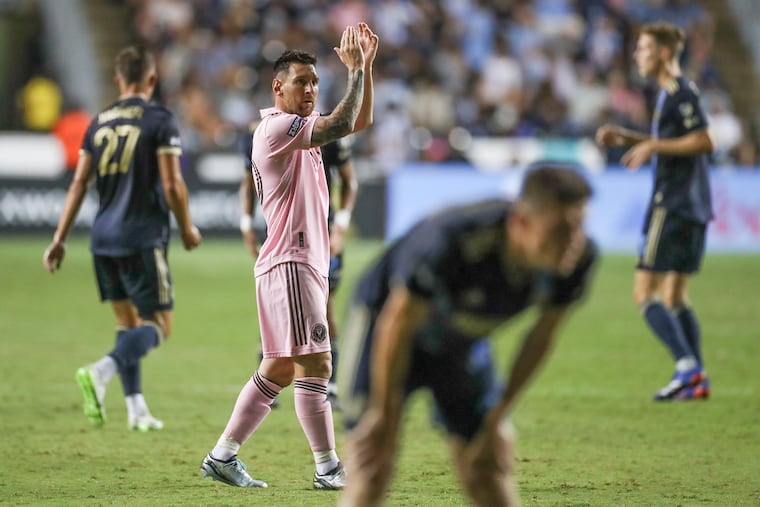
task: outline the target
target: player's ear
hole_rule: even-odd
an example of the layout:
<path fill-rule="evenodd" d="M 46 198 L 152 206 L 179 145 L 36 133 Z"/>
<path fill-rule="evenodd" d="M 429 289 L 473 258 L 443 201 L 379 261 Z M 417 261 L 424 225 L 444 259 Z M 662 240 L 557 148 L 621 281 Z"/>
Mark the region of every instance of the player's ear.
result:
<path fill-rule="evenodd" d="M 283 83 L 282 81 L 278 79 L 274 79 L 272 82 L 272 90 L 274 94 L 278 96 L 282 95 L 282 89 Z"/>

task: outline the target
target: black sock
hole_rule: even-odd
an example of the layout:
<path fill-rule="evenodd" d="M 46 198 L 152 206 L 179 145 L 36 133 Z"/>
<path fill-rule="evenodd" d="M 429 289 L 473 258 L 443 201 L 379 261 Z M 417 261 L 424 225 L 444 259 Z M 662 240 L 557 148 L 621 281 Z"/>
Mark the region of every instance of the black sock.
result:
<path fill-rule="evenodd" d="M 701 330 L 696 316 L 691 308 L 687 306 L 682 306 L 675 309 L 674 313 L 683 331 L 685 338 L 697 360 L 701 364 L 703 364 L 701 348 Z"/>
<path fill-rule="evenodd" d="M 643 312 L 646 321 L 655 334 L 671 353 L 675 360 L 694 355 L 685 337 L 680 324 L 669 310 L 659 301 L 648 302 Z"/>
<path fill-rule="evenodd" d="M 131 395 L 141 393 L 141 374 L 140 363 L 138 360 L 137 362 L 125 364 L 119 366 L 119 374 L 125 397 Z M 118 330 L 116 338 L 117 345 L 120 339 L 121 341 L 128 330 Z"/>
<path fill-rule="evenodd" d="M 124 332 L 124 334 L 118 337 L 115 347 L 109 355 L 116 361 L 120 369 L 133 364 L 138 363 L 141 358 L 147 354 L 150 349 L 158 345 L 159 341 L 159 337 L 158 330 L 152 325 L 143 325 Z"/>

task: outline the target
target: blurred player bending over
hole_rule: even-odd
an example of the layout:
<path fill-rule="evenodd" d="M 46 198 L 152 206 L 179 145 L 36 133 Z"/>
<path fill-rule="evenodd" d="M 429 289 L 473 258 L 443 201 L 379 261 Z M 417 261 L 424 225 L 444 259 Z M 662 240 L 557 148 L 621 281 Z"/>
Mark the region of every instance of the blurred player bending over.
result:
<path fill-rule="evenodd" d="M 713 218 L 708 171 L 708 155 L 714 148 L 707 130 L 707 121 L 699 103 L 698 91 L 694 83 L 682 77 L 678 61 L 684 46 L 684 33 L 675 26 L 664 22 L 642 26 L 634 55 L 640 76 L 657 80 L 659 88 L 650 135 L 631 131 L 618 126 L 606 125 L 597 130 L 597 142 L 602 145 L 633 145 L 621 160 L 629 169 L 636 170 L 651 157 L 655 172 L 655 180 L 648 207 L 634 280 L 633 298 L 649 326 L 675 358 L 675 372 L 670 382 L 653 396 L 657 401 L 706 398 L 709 394 L 709 381 L 704 372 L 699 324 L 688 300 L 687 287 L 690 276 L 699 270 L 704 253 L 707 223 Z"/>
<path fill-rule="evenodd" d="M 268 234 L 255 265 L 257 304 L 264 358 L 255 373 L 241 391 L 227 425 L 216 445 L 201 462 L 202 475 L 234 486 L 267 487 L 266 483 L 253 479 L 237 456 L 239 449 L 269 413 L 271 403 L 283 388 L 293 382 L 296 413 L 312 450 L 316 466 L 312 487 L 319 489 L 341 489 L 346 483 L 345 472 L 336 452 L 331 406 L 327 398 L 327 386 L 331 373 L 330 343 L 326 316 L 330 249 L 327 222 L 329 196 L 319 147 L 371 125 L 373 101 L 372 67 L 379 39 L 363 22 L 358 27 L 347 26 L 336 52 L 348 71 L 347 91 L 330 115 L 322 116 L 314 110 L 318 95 L 318 79 L 315 56 L 301 51 L 287 51 L 275 62 L 272 88 L 275 106 L 261 111 L 263 119 L 253 134 L 252 164 L 254 183 L 264 213 Z"/>
<path fill-rule="evenodd" d="M 570 306 L 583 295 L 597 251 L 583 231 L 583 220 L 591 190 L 584 178 L 574 170 L 541 166 L 527 173 L 517 201 L 487 201 L 476 205 L 448 209 L 421 221 L 390 247 L 359 281 L 344 339 L 339 383 L 346 423 L 351 429 L 347 465 L 351 479 L 338 505 L 370 507 L 381 504 L 390 481 L 397 448 L 402 411 L 410 392 L 423 387 L 431 390 L 449 436 L 457 472 L 468 496 L 475 504 L 489 507 L 519 504 L 512 462 L 513 437 L 501 420 L 512 412 L 517 398 L 553 344 L 558 327 L 566 319 Z M 532 305 L 538 306 L 538 316 L 514 359 L 506 388 L 500 391 L 493 372 L 490 349 L 481 342 L 504 323 Z"/>
<path fill-rule="evenodd" d="M 169 111 L 149 102 L 157 80 L 154 58 L 141 47 L 128 47 L 117 55 L 115 80 L 120 92 L 118 101 L 94 117 L 85 135 L 77 166 L 53 240 L 44 253 L 43 263 L 51 273 L 60 268 L 65 252 L 65 241 L 86 194 L 88 180 L 94 175 L 99 196 L 99 208 L 92 227 L 91 248 L 101 300 L 111 301 L 116 320 L 116 344 L 113 350 L 96 362 L 77 370 L 76 378 L 84 397 L 84 413 L 93 423 L 102 424 L 106 418 L 104 403 L 106 386 L 118 371 L 126 399 L 129 428 L 144 431 L 161 429 L 164 423 L 152 416 L 142 394 L 140 363 L 142 357 L 169 337 L 172 327 L 173 288 L 167 260 L 171 211 L 176 218 L 185 250 L 191 250 L 201 243 L 201 235 L 193 225 L 189 213 L 187 192 L 180 168 L 181 145 L 176 121 Z"/>
<path fill-rule="evenodd" d="M 327 303 L 327 320 L 331 344 L 332 364 L 332 375 L 327 387 L 328 398 L 334 410 L 338 410 L 340 406 L 338 401 L 336 384 L 338 357 L 338 330 L 334 308 L 334 295 L 341 282 L 343 263 L 343 241 L 349 225 L 352 212 L 355 204 L 358 186 L 353 167 L 348 139 L 342 138 L 324 145 L 321 149 L 329 196 L 332 192 L 332 178 L 336 173 L 339 178 L 339 210 L 334 210 L 331 195 L 328 216 L 328 228 L 330 232 L 330 260 L 328 276 L 329 293 Z M 255 206 L 255 190 L 250 157 L 252 146 L 252 135 L 258 122 L 251 125 L 249 134 L 245 136 L 242 151 L 245 155 L 247 171 L 240 184 L 239 193 L 241 212 L 240 228 L 244 243 L 254 260 L 258 257 L 259 245 L 253 225 Z M 277 407 L 277 399 L 270 406 Z M 260 360 L 264 357 L 260 353 Z"/>

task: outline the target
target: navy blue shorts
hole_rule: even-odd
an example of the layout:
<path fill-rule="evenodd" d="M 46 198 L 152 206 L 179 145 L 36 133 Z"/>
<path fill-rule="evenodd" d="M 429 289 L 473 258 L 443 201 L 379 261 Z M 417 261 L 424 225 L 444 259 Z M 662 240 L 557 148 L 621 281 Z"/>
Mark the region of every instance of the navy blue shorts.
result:
<path fill-rule="evenodd" d="M 129 300 L 134 304 L 141 318 L 150 318 L 156 311 L 173 309 L 173 289 L 171 277 L 166 258 L 166 248 L 155 248 L 141 251 L 140 253 L 125 257 L 113 257 L 94 254 L 93 260 L 101 301 L 116 301 Z"/>
<path fill-rule="evenodd" d="M 330 257 L 328 277 L 329 291 L 332 294 L 339 286 L 342 278 L 343 258 L 342 252 Z"/>
<path fill-rule="evenodd" d="M 675 271 L 679 273 L 690 274 L 699 271 L 705 251 L 706 231 L 706 225 L 683 218 L 668 211 L 663 207 L 653 207 L 648 212 L 642 233 L 642 238 L 638 254 L 637 269 L 659 272 Z"/>
<path fill-rule="evenodd" d="M 436 406 L 436 416 L 450 434 L 458 435 L 468 441 L 476 435 L 487 412 L 499 399 L 501 388 L 496 376 L 489 342 L 485 339 L 476 341 L 463 340 L 450 340 L 447 345 L 434 352 L 422 349 L 418 344 L 414 345 L 405 388 L 407 398 L 416 389 L 425 388 L 431 390 Z M 354 428 L 366 408 L 366 401 L 370 392 L 369 357 L 377 314 L 365 306 L 357 305 L 352 308 L 342 337 L 341 358 L 338 380 L 345 425 L 347 429 Z"/>

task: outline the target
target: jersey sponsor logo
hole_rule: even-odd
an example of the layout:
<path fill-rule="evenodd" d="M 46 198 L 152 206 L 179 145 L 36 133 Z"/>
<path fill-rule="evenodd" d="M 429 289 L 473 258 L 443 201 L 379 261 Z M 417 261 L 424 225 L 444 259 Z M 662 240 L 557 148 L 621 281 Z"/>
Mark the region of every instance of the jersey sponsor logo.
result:
<path fill-rule="evenodd" d="M 311 338 L 314 342 L 319 344 L 324 342 L 328 336 L 328 332 L 326 326 L 321 323 L 315 323 L 311 330 Z"/>
<path fill-rule="evenodd" d="M 299 116 L 297 116 L 293 121 L 287 133 L 290 137 L 295 137 L 302 125 L 305 119 Z"/>

